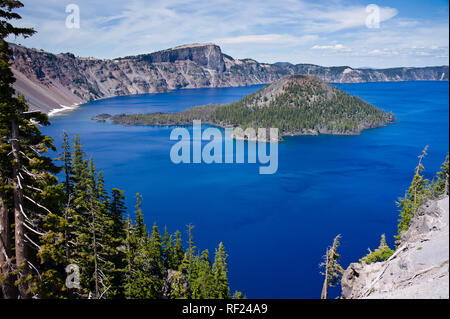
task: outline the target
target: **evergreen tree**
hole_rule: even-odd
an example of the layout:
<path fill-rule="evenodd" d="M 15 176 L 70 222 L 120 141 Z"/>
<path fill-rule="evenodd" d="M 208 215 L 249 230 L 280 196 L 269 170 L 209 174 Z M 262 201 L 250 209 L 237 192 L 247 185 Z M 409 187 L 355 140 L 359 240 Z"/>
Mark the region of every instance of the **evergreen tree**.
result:
<path fill-rule="evenodd" d="M 321 274 L 325 276 L 323 287 L 322 290 L 321 299 L 327 299 L 328 293 L 328 287 L 334 287 L 339 283 L 342 276 L 344 270 L 338 262 L 341 257 L 337 250 L 340 245 L 340 240 L 341 236 L 337 235 L 334 239 L 332 246 L 328 248 L 324 257 L 324 261 L 319 266 L 325 268 L 325 272 Z"/>
<path fill-rule="evenodd" d="M 423 176 L 424 167 L 422 163 L 423 158 L 427 155 L 428 146 L 426 146 L 419 157 L 419 162 L 415 170 L 415 174 L 413 178 L 412 182 L 408 190 L 405 194 L 403 198 L 399 199 L 396 204 L 400 209 L 400 217 L 398 227 L 398 235 L 396 236 L 397 240 L 400 236 L 400 233 L 407 230 L 409 228 L 411 219 L 414 214 L 418 208 L 422 203 L 423 199 L 427 196 L 427 186 L 428 180 Z"/>
<path fill-rule="evenodd" d="M 72 176 L 73 172 L 72 167 L 72 157 L 70 141 L 68 134 L 65 131 L 63 134 L 63 152 L 59 153 L 60 157 L 56 160 L 62 161 L 64 174 L 65 179 L 63 183 L 65 194 L 64 203 L 63 205 L 65 225 L 64 230 L 65 261 L 69 265 L 69 259 L 70 253 L 69 242 L 72 241 L 73 243 L 72 229 L 70 229 L 71 221 L 70 217 L 73 212 L 72 205 L 71 201 L 73 196 L 73 189 Z"/>
<path fill-rule="evenodd" d="M 448 153 L 444 161 L 441 166 L 441 170 L 436 174 L 436 181 L 434 187 L 434 193 L 437 195 L 444 194 L 448 195 L 449 193 L 449 157 Z"/>
<path fill-rule="evenodd" d="M 128 216 L 125 222 L 125 255 L 123 261 L 126 266 L 125 270 L 124 281 L 124 294 L 126 298 L 133 298 L 133 277 L 134 263 L 134 259 L 136 248 L 136 244 L 134 236 L 135 232 L 130 216 Z"/>
<path fill-rule="evenodd" d="M 224 245 L 221 241 L 217 250 L 216 248 L 215 258 L 213 268 L 213 273 L 215 285 L 215 292 L 214 297 L 220 299 L 230 299 L 230 290 L 228 284 L 228 279 L 227 275 L 228 271 L 227 266 L 227 259 L 228 255 L 225 251 Z"/>
<path fill-rule="evenodd" d="M 197 277 L 198 295 L 196 296 L 192 296 L 193 299 L 199 298 L 202 299 L 210 299 L 215 298 L 215 281 L 214 275 L 212 272 L 211 263 L 209 259 L 209 254 L 208 250 L 204 250 L 201 255 L 197 268 L 198 268 L 198 279 Z"/>
<path fill-rule="evenodd" d="M 170 269 L 176 269 L 180 266 L 183 261 L 185 253 L 182 244 L 181 234 L 180 231 L 176 231 L 175 234 L 175 242 L 174 244 L 172 258 L 170 262 Z"/>
<path fill-rule="evenodd" d="M 80 138 L 76 135 L 73 141 L 72 166 L 73 170 L 72 178 L 73 184 L 73 209 L 70 216 L 72 221 L 71 226 L 74 235 L 73 246 L 71 249 L 70 262 L 80 267 L 80 289 L 74 292 L 77 297 L 82 297 L 86 298 L 90 296 L 91 288 L 91 280 L 94 269 L 92 255 L 93 246 L 92 243 L 92 220 L 90 212 L 92 197 L 91 198 L 92 191 L 88 191 L 90 186 L 88 162 L 82 149 Z"/>
<path fill-rule="evenodd" d="M 151 281 L 150 292 L 148 297 L 153 299 L 160 298 L 162 294 L 162 288 L 164 279 L 164 270 L 162 260 L 162 243 L 157 226 L 154 223 L 151 236 L 148 243 L 148 254 L 149 270 L 147 275 L 151 277 Z"/>
<path fill-rule="evenodd" d="M 381 261 L 385 261 L 389 259 L 394 253 L 394 252 L 387 244 L 385 234 L 382 234 L 381 237 L 379 247 L 374 251 L 372 252 L 369 248 L 369 253 L 364 257 L 359 260 L 360 263 L 370 264 L 371 263 Z"/>
<path fill-rule="evenodd" d="M 109 241 L 110 252 L 107 258 L 112 263 L 111 276 L 111 288 L 108 297 L 120 298 L 124 296 L 125 274 L 126 276 L 126 256 L 127 250 L 126 246 L 127 234 L 127 225 L 123 218 L 126 211 L 124 192 L 113 187 L 109 206 L 110 221 L 108 232 L 110 234 Z"/>
<path fill-rule="evenodd" d="M 168 231 L 167 226 L 165 226 L 164 231 L 164 235 L 162 239 L 163 251 L 162 253 L 163 265 L 166 270 L 171 269 L 175 269 L 177 268 L 172 268 L 173 252 L 174 254 L 173 240 L 172 236 Z"/>
<path fill-rule="evenodd" d="M 49 158 L 42 155 L 50 148 L 55 150 L 51 139 L 41 134 L 36 124 L 49 125 L 47 116 L 39 112 L 30 112 L 23 96 L 15 93 L 12 86 L 15 81 L 11 68 L 10 59 L 11 53 L 5 40 L 9 35 L 28 37 L 36 32 L 28 28 L 17 28 L 11 24 L 12 20 L 22 19 L 15 11 L 24 5 L 18 0 L 0 0 L 0 134 L 1 138 L 0 157 L 0 230 L 0 283 L 4 298 L 28 298 L 37 293 L 36 289 L 39 281 L 39 269 L 43 270 L 44 277 L 49 277 L 60 287 L 55 276 L 51 275 L 46 266 L 59 260 L 46 259 L 46 264 L 42 265 L 38 253 L 41 249 L 41 239 L 44 235 L 45 251 L 55 253 L 55 259 L 59 258 L 58 250 L 60 232 L 61 216 L 56 203 L 60 198 L 60 188 L 55 186 L 57 181 L 54 175 L 59 171 Z M 51 241 L 50 231 L 55 235 L 55 239 Z"/>
<path fill-rule="evenodd" d="M 113 227 L 112 231 L 116 237 L 125 238 L 124 217 L 123 217 L 126 212 L 125 200 L 124 191 L 115 188 L 112 189 L 111 202 L 109 206 L 111 217 L 113 221 Z"/>
<path fill-rule="evenodd" d="M 158 291 L 159 284 L 155 285 L 152 281 L 152 272 L 156 272 L 150 260 L 149 240 L 141 208 L 141 201 L 142 197 L 138 194 L 136 194 L 137 199 L 135 212 L 136 218 L 132 233 L 127 238 L 127 242 L 130 248 L 128 253 L 129 257 L 128 265 L 129 277 L 125 286 L 126 294 L 126 298 L 136 298 L 140 299 L 155 298 L 155 291 Z M 160 246 L 156 243 L 153 243 L 152 249 L 152 253 L 156 254 L 157 247 Z"/>
<path fill-rule="evenodd" d="M 142 203 L 142 197 L 138 192 L 136 195 L 136 204 L 135 208 L 136 208 L 135 212 L 136 218 L 136 223 L 135 230 L 138 238 L 142 239 L 143 240 L 147 240 L 147 236 L 148 236 L 143 216 L 141 207 Z"/>

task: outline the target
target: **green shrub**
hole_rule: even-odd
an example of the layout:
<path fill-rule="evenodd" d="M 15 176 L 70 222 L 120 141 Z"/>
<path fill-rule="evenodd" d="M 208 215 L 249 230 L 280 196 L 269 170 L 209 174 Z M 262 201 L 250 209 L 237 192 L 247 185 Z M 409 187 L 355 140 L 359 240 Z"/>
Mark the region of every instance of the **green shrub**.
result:
<path fill-rule="evenodd" d="M 393 255 L 394 251 L 387 245 L 386 241 L 385 234 L 383 234 L 382 233 L 379 247 L 374 251 L 372 252 L 369 248 L 369 254 L 359 260 L 360 263 L 370 264 L 376 262 L 389 260 L 388 259 Z"/>

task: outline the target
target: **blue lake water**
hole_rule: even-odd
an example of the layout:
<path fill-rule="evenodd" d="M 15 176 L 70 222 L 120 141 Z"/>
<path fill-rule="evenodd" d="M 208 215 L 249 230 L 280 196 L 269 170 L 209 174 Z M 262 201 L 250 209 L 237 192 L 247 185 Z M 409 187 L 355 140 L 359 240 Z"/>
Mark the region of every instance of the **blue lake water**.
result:
<path fill-rule="evenodd" d="M 279 145 L 279 169 L 275 175 L 258 175 L 258 164 L 172 164 L 169 156 L 170 148 L 176 142 L 168 140 L 172 128 L 148 126 L 127 127 L 90 121 L 91 116 L 101 113 L 109 114 L 184 110 L 191 106 L 235 101 L 261 87 L 257 86 L 235 88 L 195 89 L 180 90 L 168 93 L 120 97 L 96 101 L 82 106 L 68 115 L 51 119 L 52 125 L 43 129 L 60 148 L 62 131 L 80 135 L 86 152 L 93 157 L 98 168 L 103 171 L 108 186 L 126 190 L 128 208 L 133 211 L 135 192 L 143 194 L 143 208 L 147 224 L 151 226 L 155 220 L 161 229 L 166 224 L 171 232 L 178 229 L 184 232 L 186 223 L 195 225 L 194 234 L 197 248 L 213 252 L 219 241 L 223 242 L 229 254 L 229 277 L 232 288 L 243 291 L 249 298 L 319 298 L 323 281 L 318 266 L 326 248 L 337 234 L 343 235 L 340 250 L 344 267 L 366 254 L 368 248 L 377 248 L 381 233 L 386 233 L 389 244 L 393 245 L 398 216 L 395 200 L 403 195 L 411 180 L 418 156 L 425 145 L 429 145 L 429 154 L 424 162 L 429 178 L 438 170 L 448 151 L 449 135 L 449 82 L 402 82 L 391 83 L 337 84 L 336 86 L 374 105 L 394 113 L 399 122 L 389 126 L 366 131 L 357 136 L 322 136 L 289 137 Z M 336 288 L 330 290 L 330 297 L 336 297 L 340 291 Z"/>

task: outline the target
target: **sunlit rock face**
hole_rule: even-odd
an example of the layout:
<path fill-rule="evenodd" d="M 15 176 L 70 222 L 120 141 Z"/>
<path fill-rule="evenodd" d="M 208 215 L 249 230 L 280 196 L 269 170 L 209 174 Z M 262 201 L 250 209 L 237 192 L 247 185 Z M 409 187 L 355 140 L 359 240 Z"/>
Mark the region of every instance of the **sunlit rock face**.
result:
<path fill-rule="evenodd" d="M 315 75 L 328 82 L 350 83 L 354 82 L 383 81 L 440 80 L 448 81 L 448 66 L 421 68 L 400 68 L 380 70 L 362 69 L 354 69 L 347 67 L 324 67 L 308 64 L 275 63 L 275 64 L 260 63 L 252 59 L 235 59 L 223 53 L 218 45 L 210 44 L 199 44 L 185 45 L 153 53 L 114 59 L 114 60 L 76 57 L 70 53 L 53 54 L 40 50 L 9 44 L 12 51 L 12 68 L 17 80 L 15 84 L 16 90 L 25 96 L 33 108 L 47 112 L 97 99 L 125 95 L 166 92 L 171 90 L 185 88 L 230 87 L 270 83 L 290 74 L 300 74 Z"/>

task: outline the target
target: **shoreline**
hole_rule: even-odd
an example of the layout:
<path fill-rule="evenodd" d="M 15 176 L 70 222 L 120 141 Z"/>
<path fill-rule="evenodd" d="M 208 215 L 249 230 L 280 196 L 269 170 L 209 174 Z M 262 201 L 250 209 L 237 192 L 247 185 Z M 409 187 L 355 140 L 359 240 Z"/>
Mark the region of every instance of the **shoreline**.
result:
<path fill-rule="evenodd" d="M 345 136 L 355 136 L 360 135 L 365 131 L 388 126 L 388 125 L 397 123 L 396 119 L 379 125 L 360 128 L 358 130 L 345 132 L 319 129 L 311 129 L 301 132 L 297 131 L 293 132 L 279 132 L 278 138 L 262 138 L 257 135 L 252 137 L 237 135 L 233 133 L 231 139 L 238 140 L 269 143 L 276 142 L 283 142 L 285 137 L 312 136 L 326 135 Z M 105 114 L 99 114 L 91 118 L 91 120 L 100 123 L 108 121 L 113 125 L 132 126 L 152 126 L 159 127 L 163 126 L 168 127 L 182 127 L 191 126 L 192 123 L 183 122 L 173 123 L 146 123 L 126 124 L 114 119 L 117 115 Z M 202 125 L 207 125 L 223 129 L 230 129 L 238 128 L 229 125 L 225 125 L 208 121 L 206 122 L 202 122 Z"/>
<path fill-rule="evenodd" d="M 67 106 L 60 104 L 61 108 L 55 109 L 52 110 L 47 113 L 47 115 L 49 118 L 58 116 L 62 115 L 64 115 L 59 113 L 69 112 L 74 110 L 78 108 L 81 104 L 82 103 L 76 103 L 71 106 Z"/>

